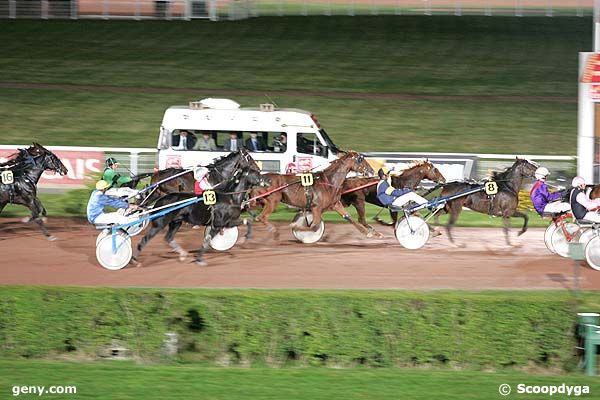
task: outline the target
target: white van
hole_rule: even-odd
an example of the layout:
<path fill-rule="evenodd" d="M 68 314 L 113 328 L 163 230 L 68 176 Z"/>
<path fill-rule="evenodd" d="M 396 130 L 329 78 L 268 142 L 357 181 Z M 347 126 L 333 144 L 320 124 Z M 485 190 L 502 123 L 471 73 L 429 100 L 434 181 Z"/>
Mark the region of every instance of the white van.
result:
<path fill-rule="evenodd" d="M 187 106 L 174 106 L 167 109 L 163 118 L 158 141 L 158 161 L 160 170 L 171 167 L 188 168 L 199 165 L 206 165 L 216 158 L 227 154 L 232 147 L 245 146 L 251 153 L 253 158 L 260 163 L 263 171 L 283 173 L 290 173 L 322 170 L 336 157 L 339 150 L 311 113 L 303 110 L 295 109 L 277 109 L 271 104 L 262 104 L 257 108 L 240 108 L 240 104 L 228 99 L 208 99 L 192 102 Z M 199 150 L 209 148 L 213 150 Z"/>

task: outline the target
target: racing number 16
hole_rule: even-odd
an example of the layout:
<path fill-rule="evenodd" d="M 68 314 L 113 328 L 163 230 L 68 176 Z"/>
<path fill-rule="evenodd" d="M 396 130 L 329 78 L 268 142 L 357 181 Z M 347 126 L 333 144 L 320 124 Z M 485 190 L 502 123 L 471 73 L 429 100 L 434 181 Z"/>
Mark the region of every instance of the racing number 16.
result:
<path fill-rule="evenodd" d="M 15 181 L 14 180 L 13 172 L 9 170 L 7 171 L 2 171 L 0 174 L 0 179 L 1 183 L 6 184 L 11 184 Z"/>
<path fill-rule="evenodd" d="M 203 192 L 203 198 L 204 204 L 208 205 L 212 205 L 216 203 L 216 194 L 214 191 L 210 190 L 207 190 Z"/>

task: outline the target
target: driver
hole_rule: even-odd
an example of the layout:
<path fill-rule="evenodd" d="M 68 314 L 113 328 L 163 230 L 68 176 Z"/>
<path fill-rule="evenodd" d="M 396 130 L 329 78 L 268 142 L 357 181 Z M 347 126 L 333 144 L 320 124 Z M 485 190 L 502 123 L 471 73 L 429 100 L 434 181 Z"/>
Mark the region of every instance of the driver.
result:
<path fill-rule="evenodd" d="M 391 184 L 390 171 L 387 167 L 383 167 L 378 170 L 378 175 L 380 179 L 377 185 L 377 197 L 381 203 L 385 206 L 391 205 L 399 208 L 405 205 L 409 202 L 412 201 L 420 205 L 428 202 L 426 199 L 420 196 L 408 188 L 396 189 Z"/>
<path fill-rule="evenodd" d="M 117 171 L 119 164 L 117 160 L 113 157 L 108 157 L 105 162 L 105 168 L 103 174 L 102 179 L 110 184 L 111 188 L 106 195 L 117 197 L 133 197 L 137 195 L 139 191 L 126 186 L 132 181 L 132 178 L 128 176 L 122 176 Z"/>
<path fill-rule="evenodd" d="M 136 217 L 125 215 L 124 211 L 128 209 L 136 209 L 139 207 L 131 205 L 131 207 L 128 202 L 120 198 L 113 197 L 107 194 L 111 184 L 104 180 L 100 180 L 95 185 L 96 189 L 92 192 L 87 205 L 87 217 L 89 222 L 93 224 L 124 224 L 135 220 Z M 117 212 L 105 212 L 104 207 L 109 206 L 121 210 Z"/>
<path fill-rule="evenodd" d="M 202 166 L 195 169 L 194 172 L 195 183 L 194 186 L 194 192 L 198 195 L 203 194 L 204 191 L 212 189 L 212 185 L 209 183 L 208 178 L 209 172 L 210 172 L 208 168 Z"/>
<path fill-rule="evenodd" d="M 586 183 L 584 178 L 580 176 L 576 176 L 572 181 L 573 188 L 569 196 L 571 208 L 573 215 L 576 219 L 583 219 L 594 222 L 600 222 L 600 214 L 596 211 L 600 206 L 600 199 L 595 199 L 591 200 L 585 192 L 586 187 Z"/>
<path fill-rule="evenodd" d="M 530 191 L 530 196 L 534 207 L 540 216 L 544 213 L 560 213 L 570 211 L 571 207 L 569 203 L 559 201 L 563 195 L 563 191 L 559 191 L 551 193 L 548 190 L 548 186 L 546 183 L 547 178 L 550 174 L 549 170 L 543 166 L 536 169 L 535 174 L 534 174 L 537 180 Z"/>

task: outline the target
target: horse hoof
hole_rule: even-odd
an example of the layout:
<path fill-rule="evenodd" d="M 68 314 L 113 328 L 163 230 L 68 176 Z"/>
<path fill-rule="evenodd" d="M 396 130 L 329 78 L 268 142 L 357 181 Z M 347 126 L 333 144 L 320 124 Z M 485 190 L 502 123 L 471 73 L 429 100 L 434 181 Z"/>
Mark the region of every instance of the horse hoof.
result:
<path fill-rule="evenodd" d="M 191 228 L 195 230 L 202 228 L 201 227 L 200 225 L 199 225 L 195 225 Z"/>
<path fill-rule="evenodd" d="M 28 223 L 32 220 L 31 219 L 30 217 L 25 217 L 21 219 L 21 222 L 24 223 Z"/>
<path fill-rule="evenodd" d="M 132 258 L 131 263 L 134 267 L 138 268 L 142 267 L 142 263 L 141 262 L 137 260 Z"/>
<path fill-rule="evenodd" d="M 180 255 L 178 258 L 180 262 L 185 262 L 187 260 L 188 256 L 186 255 Z"/>
<path fill-rule="evenodd" d="M 47 237 L 47 240 L 53 242 L 51 241 L 56 241 L 57 239 L 58 238 L 52 235 L 51 235 Z"/>
<path fill-rule="evenodd" d="M 48 219 L 47 217 L 42 217 L 41 219 L 43 223 L 47 223 Z"/>
<path fill-rule="evenodd" d="M 520 231 L 517 236 L 520 236 L 526 232 L 527 231 Z"/>
<path fill-rule="evenodd" d="M 383 234 L 379 232 L 375 232 L 374 235 L 375 238 L 379 239 L 383 239 L 384 237 L 384 235 Z"/>
<path fill-rule="evenodd" d="M 205 261 L 197 260 L 195 261 L 196 265 L 197 265 L 201 267 L 204 267 L 208 265 Z"/>

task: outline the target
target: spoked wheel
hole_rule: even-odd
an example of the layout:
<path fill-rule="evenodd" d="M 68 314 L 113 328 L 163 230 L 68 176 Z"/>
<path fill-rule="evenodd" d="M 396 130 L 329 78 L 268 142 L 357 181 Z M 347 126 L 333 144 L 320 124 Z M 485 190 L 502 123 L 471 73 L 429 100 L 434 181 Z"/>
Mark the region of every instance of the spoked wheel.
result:
<path fill-rule="evenodd" d="M 556 224 L 552 223 L 552 224 L 548 226 L 544 233 L 544 241 L 547 248 L 551 253 L 556 253 L 552 244 L 552 235 L 557 228 Z"/>
<path fill-rule="evenodd" d="M 398 223 L 395 230 L 395 235 L 399 243 L 404 247 L 408 249 L 418 249 L 424 246 L 429 238 L 429 228 L 426 222 L 420 217 L 412 215 L 404 218 L 400 221 Z"/>
<path fill-rule="evenodd" d="M 586 260 L 590 267 L 600 272 L 600 237 L 594 236 L 587 244 L 585 248 L 585 254 Z"/>
<path fill-rule="evenodd" d="M 578 225 L 574 223 L 567 222 L 560 226 L 552 233 L 551 240 L 551 244 L 554 249 L 555 253 L 565 258 L 569 257 L 569 242 L 574 239 L 573 237 L 579 229 Z"/>
<path fill-rule="evenodd" d="M 98 235 L 96 241 L 96 246 L 98 246 L 98 245 L 103 238 L 109 235 L 110 235 L 111 231 L 110 229 L 103 229 Z"/>
<path fill-rule="evenodd" d="M 145 220 L 137 224 L 129 226 L 125 229 L 127 232 L 129 236 L 136 236 L 146 228 L 149 222 L 149 220 Z"/>
<path fill-rule="evenodd" d="M 593 237 L 597 236 L 596 232 L 594 229 L 582 228 L 582 232 L 580 236 L 578 241 L 585 246 Z"/>
<path fill-rule="evenodd" d="M 234 246 L 237 241 L 239 235 L 239 231 L 237 225 L 236 227 L 226 228 L 223 229 L 214 236 L 212 238 L 210 242 L 211 248 L 218 251 L 225 251 L 230 249 Z M 206 227 L 205 232 L 205 237 L 207 236 L 210 229 L 210 227 Z"/>
<path fill-rule="evenodd" d="M 321 240 L 324 234 L 325 228 L 324 222 L 322 220 L 319 226 L 316 231 L 308 230 L 301 230 L 296 227 L 292 228 L 292 232 L 295 238 L 301 242 L 307 244 L 315 243 Z M 299 219 L 300 219 L 303 228 L 311 225 L 313 221 L 313 217 L 311 213 L 307 213 L 306 215 L 300 215 Z"/>
<path fill-rule="evenodd" d="M 131 240 L 129 236 L 123 233 L 118 233 L 114 235 L 110 234 L 100 239 L 96 249 L 96 256 L 99 263 L 105 268 L 109 270 L 118 270 L 124 268 L 130 261 L 132 257 L 132 249 Z M 113 235 L 114 237 L 114 250 L 113 247 Z"/>

